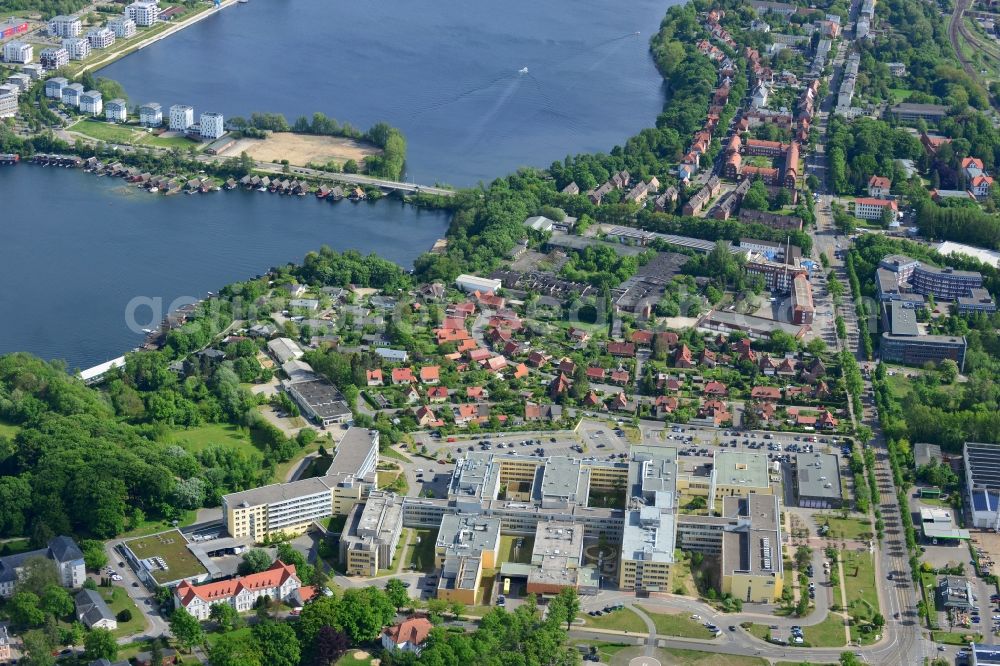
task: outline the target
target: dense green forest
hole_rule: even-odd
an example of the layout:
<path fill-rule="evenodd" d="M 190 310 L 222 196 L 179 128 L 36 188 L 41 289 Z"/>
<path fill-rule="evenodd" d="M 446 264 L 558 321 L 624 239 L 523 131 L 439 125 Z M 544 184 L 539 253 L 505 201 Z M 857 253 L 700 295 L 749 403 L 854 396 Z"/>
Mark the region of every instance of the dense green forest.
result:
<path fill-rule="evenodd" d="M 19 18 L 25 18 L 27 14 L 38 13 L 46 19 L 62 14 L 73 14 L 92 4 L 86 0 L 0 0 L 0 15 L 17 12 L 24 15 Z"/>

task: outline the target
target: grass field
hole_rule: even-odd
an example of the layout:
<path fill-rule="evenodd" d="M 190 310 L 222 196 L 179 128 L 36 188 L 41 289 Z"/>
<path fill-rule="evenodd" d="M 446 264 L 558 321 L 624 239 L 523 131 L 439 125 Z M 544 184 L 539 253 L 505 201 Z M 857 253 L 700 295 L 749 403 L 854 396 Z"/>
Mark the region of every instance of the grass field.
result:
<path fill-rule="evenodd" d="M 932 638 L 935 642 L 956 645 L 967 646 L 968 642 L 974 642 L 978 643 L 982 641 L 982 635 L 977 633 L 972 633 L 937 631 L 931 632 Z M 966 640 L 964 638 L 972 636 L 972 641 Z"/>
<path fill-rule="evenodd" d="M 878 602 L 875 584 L 874 564 L 871 556 L 868 552 L 861 553 L 849 551 L 842 553 L 844 577 L 844 583 L 846 591 L 848 605 L 853 607 L 857 603 L 863 607 L 856 609 L 859 614 L 870 618 L 878 609 Z"/>
<path fill-rule="evenodd" d="M 664 648 L 656 650 L 656 655 L 664 666 L 767 666 L 768 662 L 760 657 L 739 655 L 713 653 L 701 651 L 675 648 Z"/>
<path fill-rule="evenodd" d="M 656 613 L 640 606 L 652 619 L 659 635 L 705 639 L 712 638 L 713 634 L 699 622 L 691 619 L 683 613 Z"/>
<path fill-rule="evenodd" d="M 434 550 L 437 534 L 436 530 L 425 530 L 417 529 L 412 531 L 415 533 L 415 539 L 421 540 L 411 547 L 408 553 L 407 561 L 405 564 L 406 568 L 426 572 L 430 572 L 434 570 Z"/>
<path fill-rule="evenodd" d="M 770 630 L 768 625 L 753 623 L 746 630 L 752 635 L 766 641 L 770 633 Z"/>
<path fill-rule="evenodd" d="M 863 535 L 871 534 L 871 527 L 868 522 L 852 518 L 845 519 L 826 514 L 814 516 L 818 527 L 827 523 L 831 526 L 827 536 L 836 539 L 846 539 L 855 540 L 867 538 Z"/>
<path fill-rule="evenodd" d="M 13 439 L 17 435 L 20 430 L 19 426 L 2 421 L 0 421 L 0 437 L 6 437 Z"/>
<path fill-rule="evenodd" d="M 143 615 L 123 588 L 114 585 L 109 591 L 106 587 L 98 589 L 112 612 L 116 617 L 122 610 L 129 610 L 133 618 L 127 622 L 119 621 L 117 629 L 113 632 L 116 637 L 122 637 L 138 633 L 144 630 L 146 625 Z"/>
<path fill-rule="evenodd" d="M 841 616 L 831 613 L 820 623 L 816 625 L 803 627 L 803 638 L 811 647 L 840 647 L 845 645 L 845 633 L 843 619 Z"/>
<path fill-rule="evenodd" d="M 593 617 L 583 613 L 580 617 L 584 622 L 585 626 L 590 627 L 611 630 L 645 634 L 646 632 L 646 627 L 645 623 L 635 612 L 628 608 L 624 608 L 598 617 Z"/>
<path fill-rule="evenodd" d="M 3 555 L 12 555 L 31 550 L 30 545 L 30 541 L 27 539 L 14 539 L 4 543 L 2 546 L 2 551 Z"/>
<path fill-rule="evenodd" d="M 97 140 L 112 143 L 135 143 L 142 132 L 129 127 L 97 120 L 86 119 L 76 123 L 67 129 L 70 131 L 79 133 Z"/>
<path fill-rule="evenodd" d="M 210 424 L 184 429 L 178 429 L 169 436 L 170 441 L 182 445 L 186 449 L 192 452 L 199 452 L 212 445 L 219 445 L 238 448 L 247 451 L 256 450 L 247 431 L 233 424 L 219 424 Z"/>
<path fill-rule="evenodd" d="M 336 666 L 369 666 L 372 660 L 370 656 L 363 659 L 356 658 L 355 655 L 362 651 L 352 649 L 348 651 L 336 662 Z"/>
<path fill-rule="evenodd" d="M 151 572 L 154 579 L 161 583 L 167 582 L 206 573 L 204 568 L 187 548 L 186 541 L 179 531 L 174 530 L 169 532 L 133 539 L 125 542 L 138 558 L 143 559 L 154 557 L 161 557 L 167 565 L 167 570 L 155 569 Z"/>

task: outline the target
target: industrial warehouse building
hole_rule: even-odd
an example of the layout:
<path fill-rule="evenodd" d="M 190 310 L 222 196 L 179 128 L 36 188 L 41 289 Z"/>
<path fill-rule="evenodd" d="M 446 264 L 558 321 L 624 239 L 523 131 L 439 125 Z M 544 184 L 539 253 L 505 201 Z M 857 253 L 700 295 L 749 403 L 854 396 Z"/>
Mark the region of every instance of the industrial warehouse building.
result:
<path fill-rule="evenodd" d="M 966 486 L 973 511 L 973 526 L 978 528 L 993 529 L 1000 529 L 1000 444 L 965 442 L 963 449 L 963 463 L 965 468 Z"/>

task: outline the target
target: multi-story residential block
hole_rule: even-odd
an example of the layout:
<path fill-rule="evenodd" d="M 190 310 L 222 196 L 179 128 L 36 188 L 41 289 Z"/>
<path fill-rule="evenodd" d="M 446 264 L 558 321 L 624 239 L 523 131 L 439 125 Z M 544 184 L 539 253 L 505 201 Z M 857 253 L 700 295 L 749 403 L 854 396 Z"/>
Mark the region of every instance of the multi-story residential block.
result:
<path fill-rule="evenodd" d="M 960 370 L 964 370 L 964 363 L 967 346 L 967 342 L 964 336 L 923 335 L 911 336 L 895 335 L 888 332 L 883 332 L 880 350 L 881 357 L 884 361 L 901 363 L 920 367 L 929 361 L 937 363 L 946 359 L 954 360 L 958 365 Z"/>
<path fill-rule="evenodd" d="M 111 122 L 127 122 L 127 102 L 123 99 L 117 98 L 109 101 L 105 106 L 105 119 Z"/>
<path fill-rule="evenodd" d="M 126 39 L 132 37 L 136 34 L 136 22 L 126 16 L 119 16 L 108 21 L 107 25 L 114 33 L 116 38 L 121 39 Z"/>
<path fill-rule="evenodd" d="M 64 88 L 68 85 L 68 80 L 63 77 L 54 77 L 49 79 L 45 82 L 44 91 L 46 97 L 58 100 L 62 100 L 63 92 Z"/>
<path fill-rule="evenodd" d="M 140 125 L 147 127 L 159 127 L 162 123 L 163 119 L 162 114 L 162 106 L 156 102 L 144 104 L 139 108 L 139 115 Z"/>
<path fill-rule="evenodd" d="M 67 588 L 74 589 L 82 586 L 86 578 L 83 555 L 76 543 L 70 537 L 58 536 L 49 541 L 47 548 L 20 553 L 0 558 L 0 597 L 9 598 L 12 594 L 20 571 L 29 560 L 40 557 L 51 560 L 55 563 L 60 585 Z"/>
<path fill-rule="evenodd" d="M 914 270 L 911 278 L 912 288 L 914 292 L 925 295 L 933 295 L 936 299 L 951 300 L 970 294 L 972 289 L 981 288 L 983 283 L 982 275 L 978 272 L 957 270 L 950 267 L 939 268 L 923 264 L 919 264 Z"/>
<path fill-rule="evenodd" d="M 275 601 L 290 602 L 300 605 L 314 594 L 314 588 L 303 587 L 296 573 L 295 566 L 276 560 L 267 570 L 246 576 L 228 580 L 196 585 L 184 580 L 175 588 L 174 595 L 175 609 L 183 608 L 200 620 L 208 620 L 213 605 L 222 603 L 230 606 L 240 613 L 247 612 L 253 609 L 257 601 L 265 596 Z"/>
<path fill-rule="evenodd" d="M 92 49 L 102 49 L 107 48 L 114 44 L 116 38 L 115 34 L 110 28 L 104 27 L 95 27 L 88 31 L 86 35 Z"/>
<path fill-rule="evenodd" d="M 91 52 L 91 46 L 89 40 L 78 37 L 68 38 L 63 40 L 62 45 L 66 51 L 70 60 L 81 60 L 87 57 Z"/>
<path fill-rule="evenodd" d="M 87 91 L 80 95 L 79 102 L 79 108 L 82 113 L 87 113 L 95 116 L 101 114 L 103 109 L 103 100 L 102 95 L 98 90 Z"/>
<path fill-rule="evenodd" d="M 225 134 L 224 121 L 223 114 L 215 112 L 206 112 L 201 114 L 200 119 L 200 137 L 208 139 L 217 139 Z"/>
<path fill-rule="evenodd" d="M 39 63 L 31 63 L 29 64 L 25 64 L 21 69 L 22 73 L 26 74 L 33 80 L 40 80 L 44 74 L 44 67 Z"/>
<path fill-rule="evenodd" d="M 67 38 L 77 37 L 81 34 L 82 28 L 82 22 L 80 18 L 73 16 L 59 15 L 50 19 L 48 26 L 50 34 L 56 37 Z"/>
<path fill-rule="evenodd" d="M 896 274 L 897 278 L 900 283 L 909 282 L 916 268 L 920 265 L 918 261 L 907 256 L 903 255 L 888 255 L 880 261 L 879 266 Z"/>
<path fill-rule="evenodd" d="M 972 288 L 967 296 L 960 296 L 956 299 L 958 314 L 965 315 L 980 313 L 991 314 L 995 313 L 997 310 L 996 304 L 993 298 L 987 290 L 983 288 Z"/>
<path fill-rule="evenodd" d="M 222 498 L 223 522 L 230 535 L 237 538 L 251 538 L 257 542 L 268 536 L 282 534 L 301 534 L 315 521 L 334 515 L 347 515 L 353 507 L 365 497 L 375 485 L 375 469 L 378 458 L 379 431 L 371 431 L 361 428 L 350 428 L 341 441 L 329 469 L 323 477 L 304 479 L 289 483 L 275 484 L 227 495 Z"/>
<path fill-rule="evenodd" d="M 18 93 L 26 91 L 31 85 L 32 81 L 30 76 L 26 74 L 18 72 L 9 76 L 4 83 L 16 87 Z"/>
<path fill-rule="evenodd" d="M 42 50 L 40 54 L 40 62 L 46 70 L 55 70 L 68 64 L 70 59 L 69 53 L 65 48 L 59 47 L 50 47 Z"/>
<path fill-rule="evenodd" d="M 156 21 L 159 15 L 159 8 L 155 0 L 138 0 L 126 7 L 126 16 L 133 21 L 137 26 L 144 27 L 152 26 Z"/>
<path fill-rule="evenodd" d="M 895 200 L 878 199 L 877 198 L 855 198 L 855 216 L 861 219 L 872 220 L 881 220 L 884 209 L 888 208 L 891 211 L 894 221 L 898 215 L 898 205 Z"/>
<path fill-rule="evenodd" d="M 30 63 L 33 59 L 33 46 L 28 43 L 16 40 L 5 43 L 3 49 L 3 57 L 6 62 L 25 64 Z"/>
<path fill-rule="evenodd" d="M 6 92 L 4 93 L 0 93 L 0 118 L 16 117 L 18 109 L 18 95 L 12 92 Z"/>
<path fill-rule="evenodd" d="M 357 504 L 350 510 L 340 541 L 340 562 L 345 563 L 347 575 L 375 576 L 379 569 L 387 569 L 391 562 L 402 531 L 403 522 L 402 513 L 402 498 L 394 494 L 380 491 L 372 491 L 364 504 Z"/>
<path fill-rule="evenodd" d="M 177 131 L 187 131 L 194 123 L 194 111 L 193 107 L 186 105 L 172 105 L 169 110 L 169 129 Z"/>
<path fill-rule="evenodd" d="M 85 91 L 83 85 L 79 83 L 72 83 L 63 87 L 62 92 L 62 100 L 65 104 L 76 107 L 79 107 L 80 103 L 80 98 Z"/>

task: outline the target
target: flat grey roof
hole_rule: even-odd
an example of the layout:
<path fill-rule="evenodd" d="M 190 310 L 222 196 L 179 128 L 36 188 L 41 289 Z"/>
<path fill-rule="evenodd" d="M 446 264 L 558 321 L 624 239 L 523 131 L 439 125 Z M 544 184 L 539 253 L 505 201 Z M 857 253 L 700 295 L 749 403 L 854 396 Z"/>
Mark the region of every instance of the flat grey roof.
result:
<path fill-rule="evenodd" d="M 725 311 L 712 310 L 702 321 L 712 323 L 724 324 L 729 327 L 766 332 L 780 330 L 794 336 L 798 337 L 804 328 L 808 330 L 807 326 L 796 325 L 755 316 Z"/>
<path fill-rule="evenodd" d="M 891 334 L 895 336 L 916 336 L 920 333 L 917 323 L 915 310 L 905 307 L 902 301 L 892 301 L 884 305 L 889 312 L 891 330 Z"/>
<path fill-rule="evenodd" d="M 722 555 L 722 570 L 724 574 L 738 571 L 758 575 L 772 574 L 781 576 L 783 569 L 781 535 L 778 522 L 779 512 L 777 496 L 752 493 L 747 497 L 727 496 L 723 502 L 723 515 L 728 518 L 743 520 L 747 523 L 723 534 Z"/>
<path fill-rule="evenodd" d="M 841 484 L 839 464 L 839 458 L 836 454 L 820 453 L 807 454 L 799 453 L 797 457 L 797 466 L 796 470 L 799 496 L 814 498 L 833 498 L 839 500 L 841 496 Z"/>
<path fill-rule="evenodd" d="M 296 499 L 310 495 L 319 494 L 330 491 L 329 487 L 321 477 L 300 480 L 288 483 L 273 484 L 226 495 L 224 497 L 225 504 L 232 508 L 240 507 L 244 503 L 248 506 L 268 505 Z"/>
<path fill-rule="evenodd" d="M 325 380 L 326 379 L 315 379 L 291 383 L 286 386 L 288 391 L 297 394 L 320 418 L 341 418 L 350 414 L 351 410 L 345 401 L 344 397 L 336 387 Z"/>
<path fill-rule="evenodd" d="M 540 492 L 543 500 L 547 497 L 565 498 L 569 501 L 580 501 L 580 495 L 583 494 L 583 500 L 586 500 L 587 486 L 586 480 L 589 475 L 583 473 L 581 459 L 562 456 L 552 456 L 544 466 L 540 487 Z"/>
<path fill-rule="evenodd" d="M 369 458 L 373 449 L 377 449 L 379 439 L 377 431 L 372 431 L 359 427 L 350 427 L 338 445 L 332 462 L 325 476 L 330 476 L 344 474 L 357 475 L 363 463 Z"/>
<path fill-rule="evenodd" d="M 500 536 L 501 519 L 470 515 L 448 514 L 442 518 L 436 542 L 436 548 L 444 548 L 447 554 L 477 556 L 484 550 L 492 550 L 497 546 Z"/>
<path fill-rule="evenodd" d="M 769 473 L 767 468 L 768 462 L 766 455 L 756 453 L 724 450 L 717 450 L 714 455 L 713 475 L 717 483 L 729 485 L 743 485 L 753 487 L 767 487 L 770 483 Z"/>

